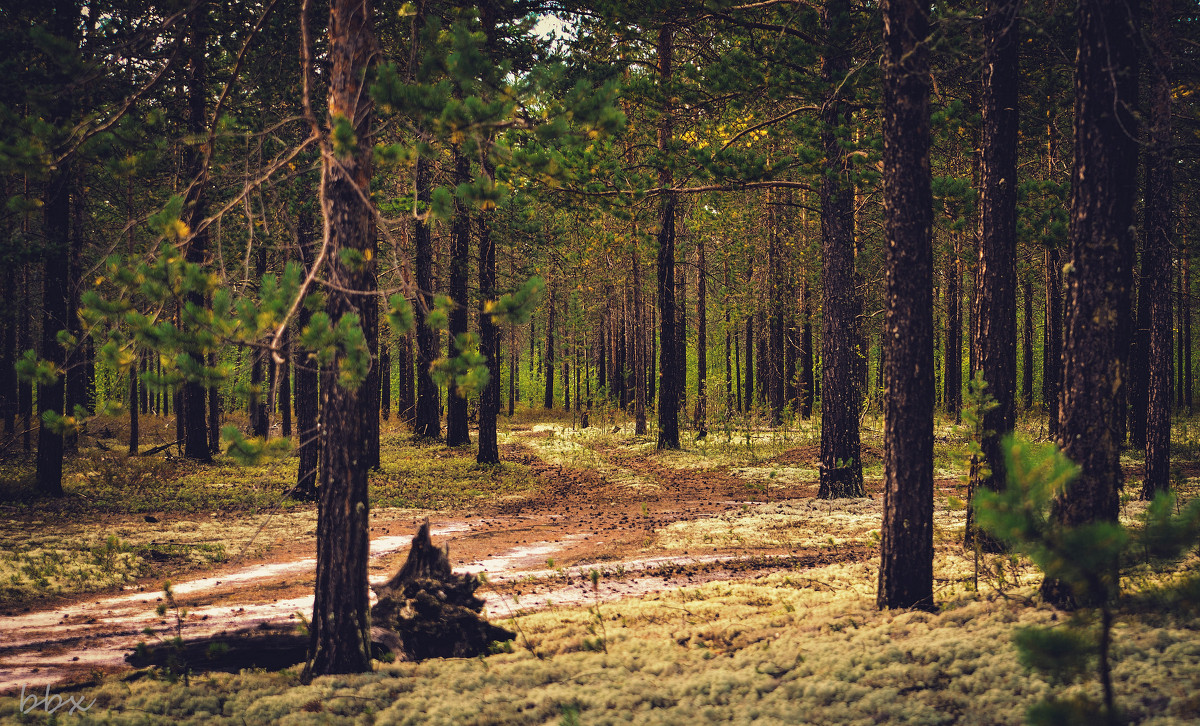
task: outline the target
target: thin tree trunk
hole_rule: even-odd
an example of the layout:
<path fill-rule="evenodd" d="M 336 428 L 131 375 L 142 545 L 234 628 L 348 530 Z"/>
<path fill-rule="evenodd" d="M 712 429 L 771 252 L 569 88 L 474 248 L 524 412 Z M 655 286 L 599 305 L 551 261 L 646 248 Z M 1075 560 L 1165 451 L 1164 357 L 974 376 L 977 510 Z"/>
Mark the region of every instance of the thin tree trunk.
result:
<path fill-rule="evenodd" d="M 886 244 L 886 311 L 887 357 L 885 377 L 884 473 L 884 511 L 881 532 L 881 559 L 877 603 L 880 608 L 933 608 L 933 412 L 935 395 L 932 300 L 932 204 L 929 156 L 929 126 L 928 5 L 916 0 L 889 0 L 884 3 L 884 205 Z"/>
<path fill-rule="evenodd" d="M 633 333 L 634 343 L 633 348 L 634 358 L 632 365 L 634 380 L 634 391 L 633 402 L 635 422 L 635 435 L 641 436 L 647 433 L 647 376 L 645 316 L 642 286 L 640 253 L 636 227 L 631 253 L 631 274 L 633 293 Z"/>
<path fill-rule="evenodd" d="M 392 372 L 390 346 L 387 341 L 380 336 L 379 350 L 380 390 L 380 402 L 379 409 L 380 415 L 384 421 L 390 420 L 392 391 Z"/>
<path fill-rule="evenodd" d="M 1048 434 L 1053 440 L 1058 435 L 1060 420 L 1060 385 L 1062 369 L 1062 326 L 1061 269 L 1057 247 L 1048 247 L 1045 254 L 1046 314 L 1044 330 L 1043 399 L 1047 405 Z"/>
<path fill-rule="evenodd" d="M 814 358 L 812 318 L 811 291 L 806 277 L 802 283 L 803 302 L 802 307 L 802 313 L 803 319 L 799 354 L 800 364 L 800 382 L 799 411 L 802 419 L 807 420 L 811 418 L 814 404 Z"/>
<path fill-rule="evenodd" d="M 264 369 L 266 365 L 266 350 L 258 348 L 251 348 L 250 353 L 252 360 L 249 411 L 250 422 L 253 435 L 257 437 L 267 438 L 269 434 L 269 420 L 267 402 L 267 397 L 264 393 L 263 387 Z M 252 284 L 256 286 L 260 283 L 266 271 L 267 260 L 265 247 L 260 247 L 256 254 L 255 276 Z M 185 394 L 188 406 L 192 405 L 192 399 Z"/>
<path fill-rule="evenodd" d="M 319 460 L 319 368 L 315 352 L 303 347 L 297 347 L 295 354 L 296 361 L 295 384 L 295 402 L 298 438 L 298 458 L 297 483 L 293 493 L 294 498 L 307 501 L 317 500 L 317 480 Z M 313 212 L 302 208 L 297 225 L 297 240 L 298 254 L 307 274 L 311 273 L 316 256 L 313 223 Z M 300 305 L 297 324 L 299 330 L 304 330 L 311 322 L 312 312 L 307 305 Z"/>
<path fill-rule="evenodd" d="M 500 406 L 501 366 L 501 331 L 487 311 L 487 303 L 496 296 L 496 254 L 495 241 L 491 233 L 492 215 L 491 211 L 482 211 L 478 223 L 478 235 L 480 248 L 479 267 L 479 291 L 480 297 L 479 318 L 481 353 L 486 357 L 489 375 L 488 382 L 480 389 L 477 464 L 498 464 L 500 460 L 497 438 L 497 418 Z M 494 174 L 486 163 L 482 171 L 490 177 Z"/>
<path fill-rule="evenodd" d="M 1022 389 L 1023 407 L 1026 412 L 1032 410 L 1034 397 L 1033 328 L 1032 283 L 1026 278 L 1023 290 L 1024 298 L 1023 317 L 1023 356 Z"/>
<path fill-rule="evenodd" d="M 207 0 L 200 0 L 190 18 L 190 50 L 188 88 L 188 132 L 194 136 L 206 136 L 208 124 L 206 105 L 208 97 L 207 76 L 209 6 Z M 200 223 L 207 215 L 205 187 L 204 149 L 195 145 L 184 145 L 185 167 L 193 182 L 186 193 L 186 206 L 189 212 L 189 227 L 195 231 L 188 240 L 185 255 L 187 262 L 200 265 L 206 263 L 208 242 L 207 228 Z M 190 380 L 184 383 L 183 392 L 184 405 L 181 411 L 177 406 L 176 415 L 183 420 L 184 457 L 203 462 L 212 461 L 207 430 L 207 393 L 202 381 Z M 187 302 L 197 307 L 206 307 L 206 296 L 198 292 L 189 293 Z M 206 360 L 197 352 L 197 363 L 202 366 Z"/>
<path fill-rule="evenodd" d="M 735 380 L 734 390 L 736 393 L 736 409 L 739 413 L 745 410 L 743 403 L 740 351 L 738 336 L 739 331 L 737 326 L 732 326 L 733 338 L 733 369 Z"/>
<path fill-rule="evenodd" d="M 430 366 L 437 357 L 438 333 L 426 324 L 427 311 L 433 308 L 434 283 L 432 270 L 433 252 L 429 223 L 422 219 L 413 219 L 414 263 L 416 271 L 416 283 L 419 298 L 413 307 L 416 344 L 416 394 L 414 436 L 418 439 L 441 439 L 439 391 L 430 374 Z M 432 193 L 432 177 L 431 162 L 421 156 L 415 164 L 415 183 L 418 202 L 423 205 L 430 204 Z"/>
<path fill-rule="evenodd" d="M 697 284 L 697 397 L 694 424 L 698 437 L 702 438 L 708 434 L 707 419 L 707 297 L 706 283 L 707 267 L 704 235 L 702 233 L 697 240 L 697 259 L 698 265 Z"/>
<path fill-rule="evenodd" d="M 954 417 L 956 424 L 961 423 L 962 389 L 962 329 L 961 284 L 962 273 L 961 260 L 961 235 L 952 232 L 953 242 L 953 250 L 946 267 L 946 328 L 944 388 L 944 402 L 946 414 Z"/>
<path fill-rule="evenodd" d="M 650 325 L 645 329 L 650 347 L 650 355 L 646 362 L 648 387 L 646 405 L 649 410 L 655 406 L 658 376 L 656 367 L 658 360 L 658 339 L 656 334 L 657 328 L 657 305 L 650 305 Z"/>
<path fill-rule="evenodd" d="M 1174 155 L 1171 146 L 1171 0 L 1152 0 L 1149 40 L 1151 80 L 1150 101 L 1150 142 L 1146 168 L 1143 287 L 1139 299 L 1149 297 L 1149 326 L 1139 323 L 1139 327 L 1148 327 L 1147 394 L 1144 424 L 1145 473 L 1142 494 L 1143 499 L 1151 499 L 1170 488 L 1170 441 L 1171 347 L 1172 326 L 1170 298 L 1170 264 L 1174 222 L 1172 191 Z"/>
<path fill-rule="evenodd" d="M 983 77 L 983 127 L 980 199 L 981 226 L 974 310 L 975 322 L 973 342 L 978 366 L 987 385 L 987 393 L 995 399 L 996 406 L 983 414 L 983 433 L 980 443 L 989 474 L 980 483 L 989 490 L 1001 491 L 1006 485 L 1005 461 L 1001 449 L 1001 439 L 1015 427 L 1016 405 L 1016 221 L 1018 122 L 1018 0 L 989 0 L 984 21 L 985 53 Z M 966 544 L 974 543 L 978 535 L 971 505 L 967 510 Z M 985 551 L 999 551 L 1004 548 L 999 540 L 989 536 L 978 536 Z"/>
<path fill-rule="evenodd" d="M 1186 314 L 1184 303 L 1183 278 L 1183 252 L 1181 249 L 1174 272 L 1175 298 L 1177 300 L 1179 328 L 1175 336 L 1175 348 L 1176 358 L 1175 375 L 1176 379 L 1175 396 L 1175 410 L 1182 410 L 1183 404 L 1185 371 L 1184 362 L 1184 342 L 1185 338 L 1183 328 Z"/>
<path fill-rule="evenodd" d="M 855 284 L 853 190 L 849 175 L 849 161 L 839 130 L 844 130 L 850 122 L 849 88 L 841 85 L 850 70 L 850 8 L 848 0 L 830 0 L 821 8 L 822 25 L 827 35 L 827 49 L 822 61 L 822 80 L 834 95 L 826 101 L 823 112 L 822 143 L 825 155 L 825 169 L 820 186 L 823 278 L 822 305 L 822 388 L 819 498 L 864 497 L 858 418 L 861 404 L 859 367 L 856 360 L 858 339 L 857 319 L 861 311 Z"/>
<path fill-rule="evenodd" d="M 28 454 L 32 448 L 31 435 L 32 427 L 33 389 L 31 380 L 19 379 L 18 386 L 17 411 L 21 426 L 23 450 Z M 33 307 L 30 291 L 30 267 L 24 267 L 21 271 L 22 300 L 27 314 L 19 315 L 18 330 L 18 348 L 23 351 L 30 349 L 33 345 L 30 324 Z M 136 364 L 131 366 L 130 373 L 134 388 L 130 400 L 131 418 L 137 418 L 133 411 L 136 407 L 136 377 L 137 373 Z M 131 424 L 131 445 L 136 454 L 137 438 L 134 428 Z M 28 232 L 28 228 L 22 231 Z"/>
<path fill-rule="evenodd" d="M 1192 362 L 1193 358 L 1192 331 L 1192 308 L 1190 300 L 1191 288 L 1190 263 L 1190 252 L 1186 248 L 1182 252 L 1182 291 L 1181 304 L 1183 308 L 1183 334 L 1184 368 L 1183 376 L 1184 396 L 1183 404 L 1187 407 L 1189 417 L 1193 412 Z"/>
<path fill-rule="evenodd" d="M 771 193 L 768 193 L 768 216 L 770 227 L 768 238 L 768 302 L 770 309 L 768 321 L 766 366 L 764 367 L 768 375 L 762 382 L 768 393 L 772 426 L 777 426 L 781 423 L 784 404 L 784 378 L 782 374 L 783 344 L 783 285 L 779 245 L 780 214 L 777 203 L 772 203 Z"/>
<path fill-rule="evenodd" d="M 549 309 L 547 318 L 545 360 L 545 385 L 543 407 L 548 410 L 553 409 L 555 398 L 554 393 L 555 365 L 555 344 L 554 337 L 556 305 L 556 294 L 557 280 L 550 282 L 550 291 L 548 305 Z"/>
<path fill-rule="evenodd" d="M 465 203 L 456 197 L 454 204 L 454 214 L 451 226 L 451 243 L 452 247 L 449 278 L 449 291 L 453 304 L 449 317 L 447 357 L 452 360 L 459 356 L 461 352 L 457 343 L 458 336 L 466 334 L 468 327 L 468 297 L 469 253 L 471 234 L 470 215 Z M 467 399 L 458 393 L 457 387 L 452 380 L 447 386 L 446 443 L 450 446 L 460 446 L 470 443 Z M 456 186 L 467 183 L 470 177 L 470 161 L 457 147 L 454 151 L 454 182 Z"/>
<path fill-rule="evenodd" d="M 516 344 L 516 329 L 514 323 L 510 328 L 509 354 L 510 360 L 509 366 L 508 389 L 508 398 L 507 415 L 511 418 L 515 412 L 515 406 L 517 386 L 516 384 L 519 374 L 518 348 Z"/>

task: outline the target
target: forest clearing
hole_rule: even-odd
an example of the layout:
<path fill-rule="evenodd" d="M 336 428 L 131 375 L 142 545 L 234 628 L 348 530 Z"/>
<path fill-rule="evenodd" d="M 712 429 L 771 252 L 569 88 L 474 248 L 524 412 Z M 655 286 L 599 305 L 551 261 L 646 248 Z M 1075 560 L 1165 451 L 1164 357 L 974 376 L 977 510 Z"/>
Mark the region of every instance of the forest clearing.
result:
<path fill-rule="evenodd" d="M 1195 415 L 1195 247 L 1200 169 L 1200 14 L 1189 0 L 992 0 L 945 4 L 912 0 L 666 0 L 647 2 L 384 0 L 10 0 L 0 9 L 0 428 L 0 721 L 117 723 L 891 723 L 1168 724 L 1200 722 L 1200 422 Z"/>

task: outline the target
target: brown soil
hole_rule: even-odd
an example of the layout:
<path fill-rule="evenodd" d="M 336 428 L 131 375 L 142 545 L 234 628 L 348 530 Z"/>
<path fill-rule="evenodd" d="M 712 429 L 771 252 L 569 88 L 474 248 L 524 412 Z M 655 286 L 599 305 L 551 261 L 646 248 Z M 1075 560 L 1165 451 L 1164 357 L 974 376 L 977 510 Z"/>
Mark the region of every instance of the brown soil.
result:
<path fill-rule="evenodd" d="M 532 493 L 460 512 L 431 516 L 436 544 L 447 544 L 454 568 L 488 572 L 488 615 L 508 618 L 517 599 L 521 610 L 557 605 L 582 604 L 781 569 L 804 569 L 841 561 L 858 561 L 874 554 L 866 545 L 807 551 L 707 547 L 667 555 L 653 547 L 656 531 L 674 522 L 709 517 L 767 500 L 815 496 L 816 484 L 771 488 L 733 475 L 726 469 L 675 469 L 616 448 L 597 450 L 606 461 L 654 484 L 634 490 L 592 471 L 547 464 L 527 445 L 511 444 L 500 447 L 502 459 L 530 466 L 539 481 Z M 0 692 L 24 685 L 75 680 L 125 668 L 122 656 L 144 637 L 140 631 L 149 625 L 167 636 L 172 614 L 164 621 L 154 614 L 161 574 L 116 594 L 90 595 L 25 609 L 0 622 Z M 185 640 L 243 628 L 288 628 L 311 610 L 315 549 L 311 538 L 275 543 L 266 556 L 223 564 L 175 587 L 177 601 L 191 612 L 183 625 Z M 374 556 L 371 563 L 371 580 L 382 583 L 404 561 L 406 542 L 426 514 L 385 510 L 372 516 L 371 534 Z M 795 449 L 779 457 L 782 461 L 805 460 L 807 449 Z M 594 589 L 588 577 L 591 568 L 603 572 L 602 584 Z M 465 449 L 443 455 L 474 456 Z M 521 437 L 533 437 L 542 432 L 521 432 Z"/>

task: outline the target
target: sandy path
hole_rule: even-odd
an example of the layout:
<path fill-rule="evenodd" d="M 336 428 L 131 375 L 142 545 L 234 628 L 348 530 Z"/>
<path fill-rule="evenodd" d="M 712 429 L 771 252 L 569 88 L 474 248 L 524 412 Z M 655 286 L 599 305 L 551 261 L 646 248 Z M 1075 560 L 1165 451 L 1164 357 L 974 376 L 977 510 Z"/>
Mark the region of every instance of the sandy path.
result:
<path fill-rule="evenodd" d="M 673 470 L 633 460 L 619 462 L 657 485 L 638 493 L 592 471 L 541 463 L 535 467 L 544 482 L 535 498 L 515 504 L 500 504 L 468 518 L 433 520 L 432 534 L 438 544 L 448 543 L 454 569 L 485 574 L 488 585 L 481 589 L 489 619 L 504 619 L 540 608 L 605 602 L 794 564 L 771 562 L 769 556 L 793 556 L 787 552 L 715 550 L 654 557 L 654 532 L 672 522 L 713 516 L 757 503 L 746 500 L 746 483 L 725 473 Z M 97 670 L 109 672 L 126 668 L 124 657 L 141 641 L 156 642 L 142 632 L 149 626 L 164 638 L 174 635 L 174 615 L 161 618 L 154 612 L 163 595 L 154 585 L 144 585 L 137 591 L 115 596 L 83 598 L 73 603 L 0 619 L 0 694 L 86 677 Z M 315 560 L 306 546 L 283 560 L 236 567 L 172 585 L 176 600 L 188 613 L 181 630 L 185 641 L 246 628 L 286 627 L 311 613 Z M 371 566 L 371 583 L 384 582 L 402 561 L 417 519 L 401 512 L 391 516 L 372 517 Z M 603 574 L 594 588 L 588 575 L 593 568 Z M 526 452 L 507 447 L 512 455 L 527 456 Z M 825 556 L 809 556 L 815 565 Z"/>

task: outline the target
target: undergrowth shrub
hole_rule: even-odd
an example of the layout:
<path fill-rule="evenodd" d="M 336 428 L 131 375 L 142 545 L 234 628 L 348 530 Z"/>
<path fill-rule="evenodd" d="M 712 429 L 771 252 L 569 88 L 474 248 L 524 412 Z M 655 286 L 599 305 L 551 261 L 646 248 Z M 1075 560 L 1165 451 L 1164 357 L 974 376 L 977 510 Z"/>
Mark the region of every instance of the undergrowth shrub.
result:
<path fill-rule="evenodd" d="M 1200 498 L 1181 508 L 1172 494 L 1162 494 L 1150 504 L 1137 527 L 1126 527 L 1117 522 L 1098 521 L 1072 527 L 1061 525 L 1050 514 L 1052 501 L 1076 480 L 1080 469 L 1052 444 L 1038 444 L 1010 435 L 1003 442 L 1008 474 L 1007 490 L 995 493 L 980 488 L 975 505 L 981 528 L 1030 558 L 1046 577 L 1069 586 L 1076 602 L 1082 604 L 1063 625 L 1019 628 L 1014 637 L 1021 664 L 1043 675 L 1056 689 L 1084 679 L 1094 668 L 1104 697 L 1101 704 L 1082 694 L 1061 698 L 1057 692 L 1030 707 L 1026 717 L 1031 724 L 1094 726 L 1097 722 L 1117 724 L 1123 721 L 1113 697 L 1111 640 L 1113 623 L 1120 597 L 1121 574 L 1133 572 L 1164 575 L 1174 569 L 1200 540 Z M 1178 603 L 1195 605 L 1196 576 L 1174 580 L 1159 590 L 1173 593 Z"/>

